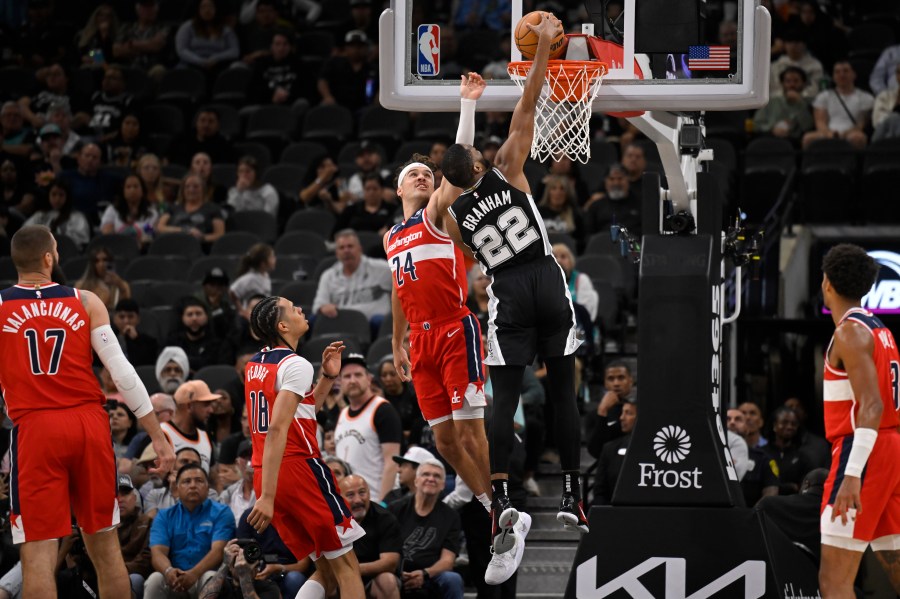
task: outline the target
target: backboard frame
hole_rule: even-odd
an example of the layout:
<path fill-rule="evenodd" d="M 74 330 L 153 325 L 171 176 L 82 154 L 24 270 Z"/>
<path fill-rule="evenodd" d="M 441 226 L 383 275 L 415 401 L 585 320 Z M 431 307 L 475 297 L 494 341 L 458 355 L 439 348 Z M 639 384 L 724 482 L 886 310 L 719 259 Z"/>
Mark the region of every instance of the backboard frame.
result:
<path fill-rule="evenodd" d="M 690 111 L 711 110 L 737 110 L 758 108 L 767 102 L 769 93 L 769 74 L 771 18 L 767 10 L 757 4 L 757 0 L 739 0 L 740 35 L 750 43 L 738 43 L 740 80 L 669 80 L 635 81 L 633 75 L 634 35 L 626 36 L 624 69 L 612 68 L 593 104 L 593 110 L 599 112 L 615 112 L 639 110 Z M 411 73 L 411 38 L 406 33 L 410 28 L 409 0 L 391 0 L 391 6 L 382 12 L 379 22 L 380 45 L 379 49 L 380 101 L 385 108 L 404 111 L 450 112 L 459 110 L 458 82 L 451 80 L 415 81 Z M 491 81 L 479 102 L 478 109 L 485 111 L 512 111 L 521 93 L 512 81 Z M 635 0 L 625 0 L 625 28 L 634 28 Z M 513 0 L 513 16 L 522 15 L 521 0 Z M 518 53 L 513 43 L 512 60 L 516 60 Z"/>

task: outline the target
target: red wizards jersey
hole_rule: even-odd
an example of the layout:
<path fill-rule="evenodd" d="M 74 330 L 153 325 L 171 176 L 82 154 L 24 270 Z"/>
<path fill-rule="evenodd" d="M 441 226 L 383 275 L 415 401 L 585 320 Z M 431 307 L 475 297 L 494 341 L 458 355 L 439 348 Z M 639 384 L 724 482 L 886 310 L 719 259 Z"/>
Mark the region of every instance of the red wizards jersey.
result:
<path fill-rule="evenodd" d="M 264 446 L 271 416 L 274 410 L 279 390 L 288 390 L 302 397 L 287 436 L 284 458 L 320 458 L 320 452 L 317 440 L 317 422 L 315 416 L 315 400 L 311 391 L 314 372 L 311 364 L 286 347 L 263 348 L 247 363 L 245 373 L 245 399 L 251 434 L 253 468 L 262 468 Z"/>
<path fill-rule="evenodd" d="M 889 329 L 873 314 L 861 308 L 853 308 L 843 316 L 838 326 L 842 325 L 845 321 L 852 321 L 867 328 L 873 336 L 874 344 L 873 356 L 883 408 L 879 429 L 896 429 L 900 425 L 898 389 L 900 382 L 900 356 L 894 339 Z M 829 364 L 827 357 L 834 340 L 833 336 L 826 352 L 823 389 L 825 432 L 828 440 L 832 442 L 842 437 L 854 433 L 858 407 L 847 373 Z"/>
<path fill-rule="evenodd" d="M 449 317 L 457 313 L 466 305 L 468 285 L 464 255 L 447 234 L 440 231 L 428 220 L 425 207 L 400 224 L 396 225 L 388 232 L 387 258 L 394 276 L 393 281 L 405 315 L 410 323 L 419 323 Z"/>
<path fill-rule="evenodd" d="M 13 286 L 0 292 L 0 385 L 10 418 L 14 421 L 33 410 L 73 408 L 89 404 L 103 405 L 106 400 L 92 369 L 93 358 L 89 317 L 77 289 L 55 284 L 42 286 Z"/>

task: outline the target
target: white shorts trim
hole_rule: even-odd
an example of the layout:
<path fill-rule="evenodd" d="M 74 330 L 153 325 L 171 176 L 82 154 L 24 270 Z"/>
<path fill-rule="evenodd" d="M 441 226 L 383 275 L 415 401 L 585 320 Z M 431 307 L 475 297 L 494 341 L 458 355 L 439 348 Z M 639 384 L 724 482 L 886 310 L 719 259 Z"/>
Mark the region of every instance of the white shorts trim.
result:
<path fill-rule="evenodd" d="M 319 557 L 323 557 L 328 560 L 335 559 L 347 553 L 353 549 L 352 543 L 351 545 L 345 546 L 340 549 L 332 551 L 326 551 L 322 553 Z M 318 558 L 315 553 L 316 552 L 310 553 L 310 557 L 313 561 L 317 561 Z"/>
<path fill-rule="evenodd" d="M 873 551 L 895 551 L 900 550 L 900 534 L 893 535 L 889 535 L 878 538 L 869 543 Z"/>
<path fill-rule="evenodd" d="M 865 551 L 869 544 L 868 542 L 852 538 L 845 537 L 826 534 L 821 534 L 821 544 L 837 548 L 861 553 Z"/>
<path fill-rule="evenodd" d="M 452 419 L 452 414 L 448 414 L 434 419 L 428 419 L 427 422 L 429 426 L 433 428 L 436 425 L 448 421 Z"/>

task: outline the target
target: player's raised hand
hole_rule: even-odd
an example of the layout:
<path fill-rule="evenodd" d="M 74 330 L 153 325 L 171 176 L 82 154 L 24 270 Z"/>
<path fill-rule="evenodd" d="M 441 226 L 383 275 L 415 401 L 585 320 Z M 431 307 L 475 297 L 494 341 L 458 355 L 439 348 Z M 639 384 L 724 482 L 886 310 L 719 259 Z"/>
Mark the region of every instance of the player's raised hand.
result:
<path fill-rule="evenodd" d="M 461 75 L 460 95 L 462 99 L 478 100 L 481 96 L 486 86 L 486 84 L 482 77 L 476 72 L 471 72 L 467 75 Z"/>
<path fill-rule="evenodd" d="M 341 355 L 344 351 L 345 347 L 342 341 L 335 341 L 328 345 L 323 351 L 321 364 L 322 372 L 330 377 L 334 378 L 339 374 L 341 365 Z"/>
<path fill-rule="evenodd" d="M 264 495 L 257 500 L 247 518 L 247 522 L 260 534 L 266 529 L 271 522 L 274 512 L 274 500 Z"/>
<path fill-rule="evenodd" d="M 858 477 L 845 475 L 839 489 L 834 501 L 831 518 L 832 522 L 839 516 L 843 525 L 846 526 L 848 521 L 848 517 L 853 520 L 862 513 L 862 508 L 860 496 L 861 488 L 861 479 Z M 856 511 L 850 514 L 850 510 Z"/>
<path fill-rule="evenodd" d="M 411 382 L 411 364 L 407 352 L 402 346 L 394 350 L 394 365 L 398 375 L 403 382 Z"/>
<path fill-rule="evenodd" d="M 526 23 L 526 27 L 531 31 L 535 33 L 540 37 L 544 37 L 551 40 L 557 36 L 563 29 L 561 21 L 556 16 L 549 12 L 544 12 L 541 20 L 537 26 L 530 23 Z"/>

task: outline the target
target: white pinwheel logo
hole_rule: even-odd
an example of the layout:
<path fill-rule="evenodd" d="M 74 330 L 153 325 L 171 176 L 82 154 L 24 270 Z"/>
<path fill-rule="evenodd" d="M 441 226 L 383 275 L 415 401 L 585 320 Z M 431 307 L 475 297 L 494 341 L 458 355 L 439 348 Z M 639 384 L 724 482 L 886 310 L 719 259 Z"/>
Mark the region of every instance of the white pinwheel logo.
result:
<path fill-rule="evenodd" d="M 686 458 L 690 452 L 691 444 L 691 439 L 684 429 L 678 426 L 670 425 L 661 429 L 655 436 L 653 442 L 653 448 L 658 458 L 663 462 L 669 464 L 677 464 Z"/>

